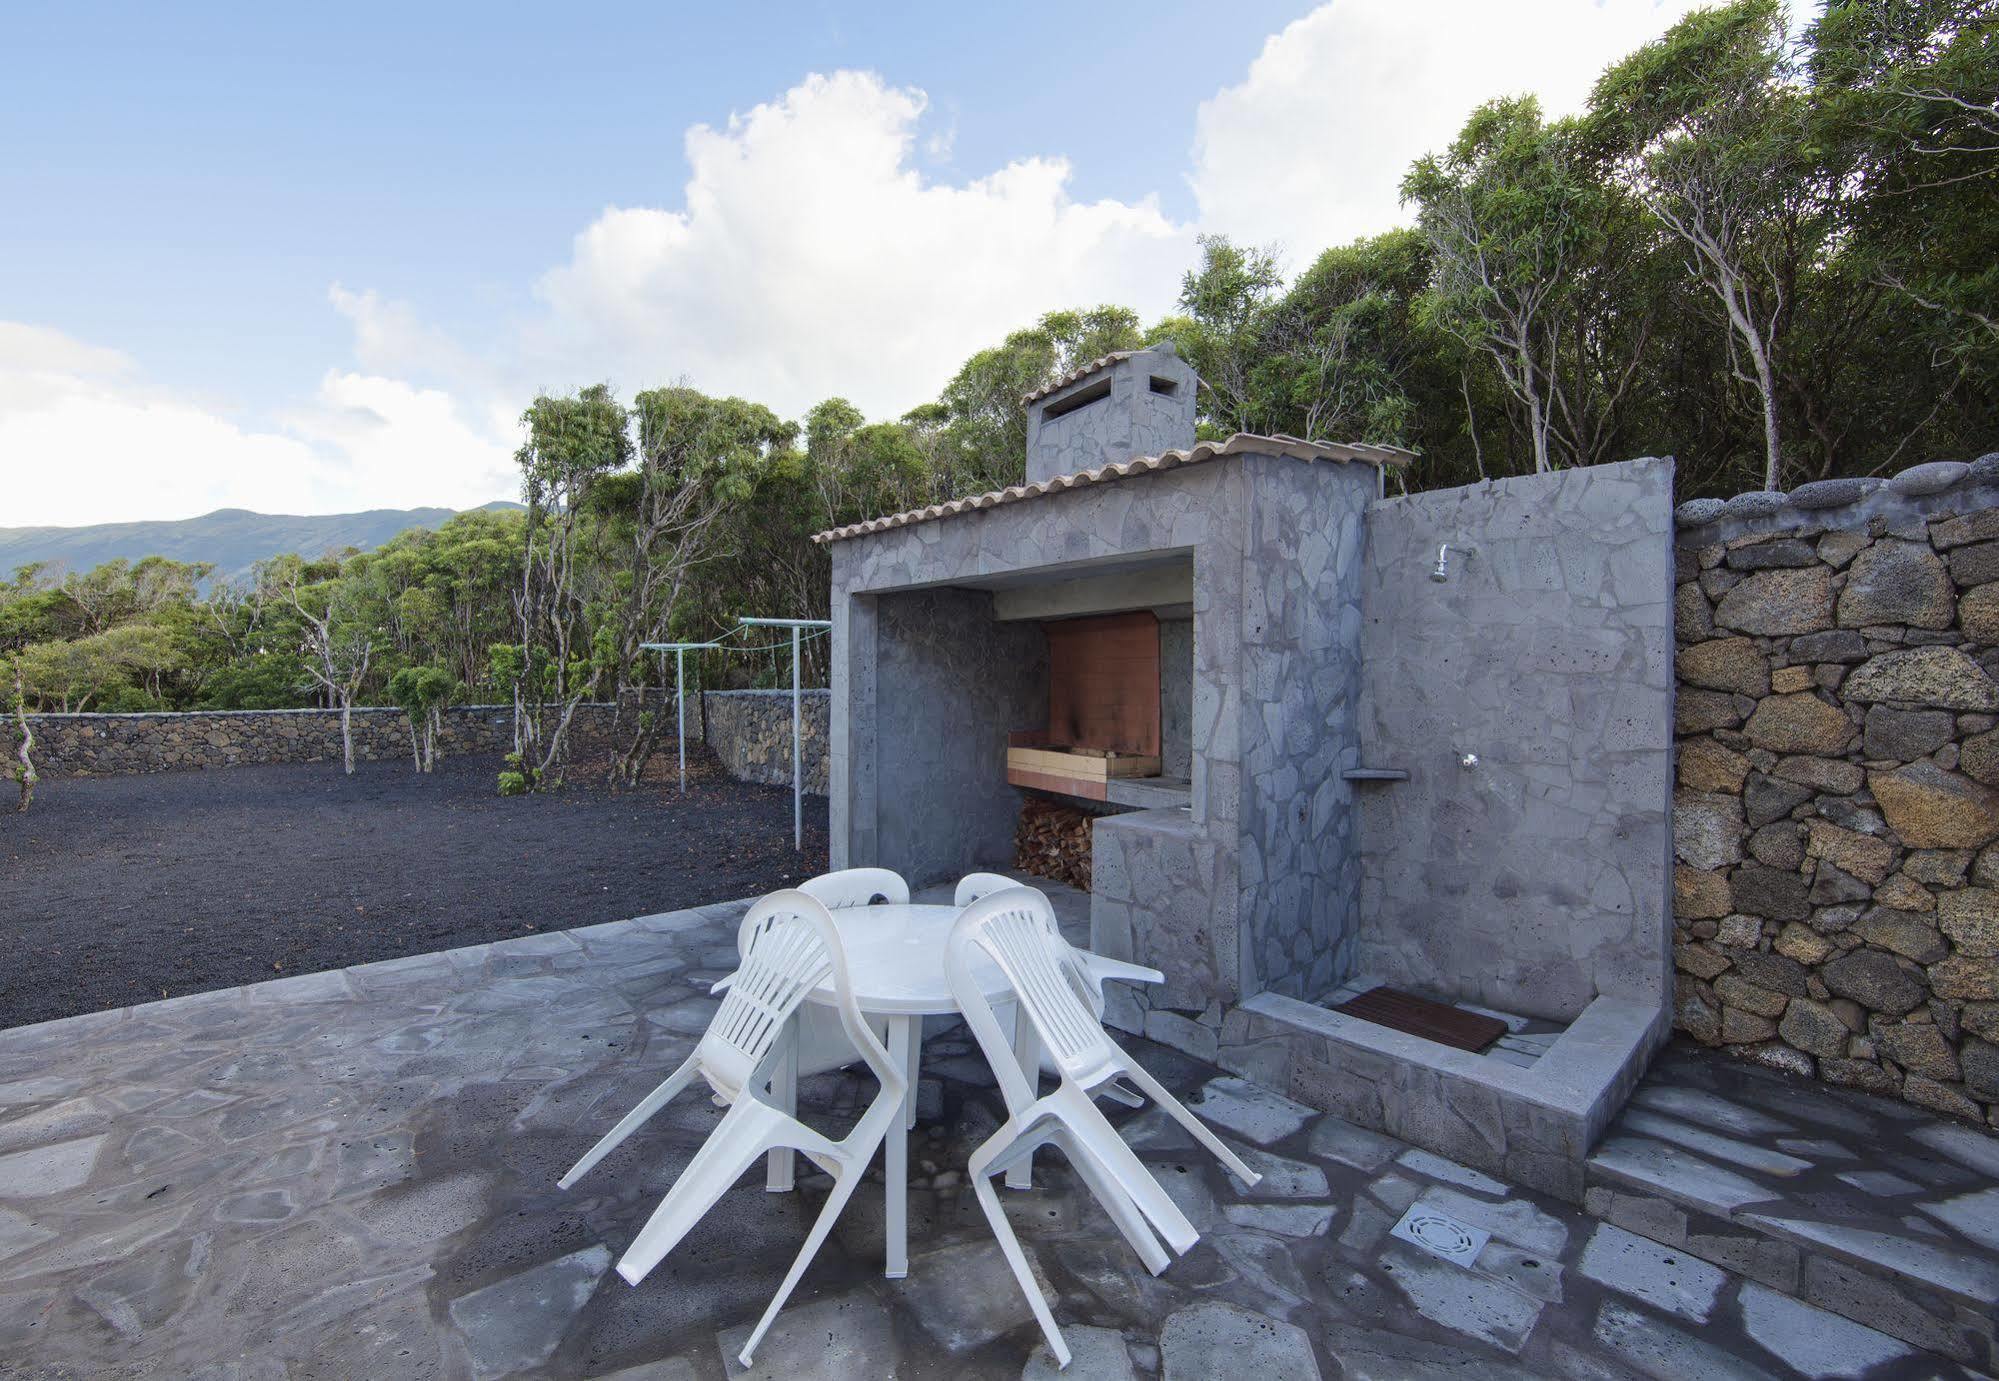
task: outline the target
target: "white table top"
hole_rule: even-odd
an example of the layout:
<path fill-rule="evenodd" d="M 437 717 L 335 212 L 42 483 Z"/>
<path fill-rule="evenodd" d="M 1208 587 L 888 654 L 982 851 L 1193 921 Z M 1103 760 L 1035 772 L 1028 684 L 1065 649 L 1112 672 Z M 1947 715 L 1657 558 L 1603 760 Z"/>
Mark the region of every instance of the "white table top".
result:
<path fill-rule="evenodd" d="M 865 1013 L 895 1015 L 939 1015 L 959 1012 L 944 973 L 945 943 L 961 909 L 953 905 L 889 904 L 836 910 L 832 913 L 842 941 L 857 1004 Z M 990 1000 L 1012 1002 L 1012 989 L 997 965 L 980 952 L 974 959 L 973 971 Z M 836 999 L 829 979 L 809 994 L 813 1002 L 831 1006 Z"/>

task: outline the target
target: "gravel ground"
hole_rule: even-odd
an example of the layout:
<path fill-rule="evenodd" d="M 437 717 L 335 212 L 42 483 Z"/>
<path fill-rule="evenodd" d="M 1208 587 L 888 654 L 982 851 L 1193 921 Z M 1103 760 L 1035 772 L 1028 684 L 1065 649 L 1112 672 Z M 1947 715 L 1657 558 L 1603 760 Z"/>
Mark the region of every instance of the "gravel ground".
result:
<path fill-rule="evenodd" d="M 502 799 L 493 792 L 497 759 L 464 757 L 421 777 L 402 763 L 360 764 L 351 779 L 335 764 L 281 765 L 94 779 L 44 780 L 31 813 L 0 812 L 0 1028 L 281 976 L 684 908 L 768 891 L 823 870 L 826 848 L 826 798 L 807 796 L 806 850 L 791 849 L 791 791 L 736 782 L 705 762 L 683 797 L 664 774 L 624 794 L 590 784 L 543 796 Z"/>

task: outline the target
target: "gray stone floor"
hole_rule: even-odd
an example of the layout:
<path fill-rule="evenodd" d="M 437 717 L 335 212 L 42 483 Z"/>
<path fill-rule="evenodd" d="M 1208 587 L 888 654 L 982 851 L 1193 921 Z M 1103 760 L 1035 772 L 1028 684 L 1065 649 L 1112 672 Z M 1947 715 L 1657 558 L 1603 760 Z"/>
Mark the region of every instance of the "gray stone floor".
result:
<path fill-rule="evenodd" d="M 719 1114 L 705 1099 L 686 1095 L 568 1194 L 553 1179 L 687 1050 L 712 1009 L 705 987 L 731 965 L 736 903 L 269 983 L 0 1033 L 0 1375 L 29 1377 L 350 1378 L 620 1377 L 624 1381 L 719 1378 L 788 1262 L 823 1191 L 809 1176 L 795 1195 L 770 1196 L 749 1176 L 641 1287 L 627 1287 L 608 1268 Z M 1076 1355 L 1071 1377 L 1935 1376 L 1960 1374 L 1942 1359 L 1453 1163 L 1304 1108 L 1138 1040 L 1132 1050 L 1236 1143 L 1266 1176 L 1246 1193 L 1148 1108 L 1123 1127 L 1205 1236 L 1160 1278 L 1149 1277 L 1057 1158 L 1044 1158 L 1035 1189 L 1006 1197 Z M 912 1165 L 910 1278 L 881 1279 L 882 1200 L 863 1190 L 757 1356 L 764 1376 L 1022 1377 L 1053 1374 L 961 1175 L 966 1154 L 996 1123 L 998 1104 L 982 1061 L 960 1031 L 928 1044 Z M 1489 1235 L 1468 1269 L 1390 1235 L 1412 1206 Z M 801 1104 L 834 1123 L 858 1104 L 857 1077 L 809 1080 Z"/>
<path fill-rule="evenodd" d="M 1589 1160 L 1587 1203 L 1603 1218 L 1735 1269 L 1768 1285 L 1985 1369 L 1995 1369 L 1994 1333 L 1999 1331 L 1999 1138 L 1901 1102 L 1819 1085 L 1680 1042 L 1663 1054 Z"/>

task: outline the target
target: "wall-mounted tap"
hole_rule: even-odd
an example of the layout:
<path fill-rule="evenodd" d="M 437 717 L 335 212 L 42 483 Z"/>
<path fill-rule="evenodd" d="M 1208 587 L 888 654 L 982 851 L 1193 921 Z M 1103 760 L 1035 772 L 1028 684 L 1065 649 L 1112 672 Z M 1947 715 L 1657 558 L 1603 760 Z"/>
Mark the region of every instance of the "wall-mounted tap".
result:
<path fill-rule="evenodd" d="M 1430 574 L 1430 579 L 1436 582 L 1444 582 L 1449 578 L 1448 561 L 1452 547 L 1448 542 L 1439 545 L 1436 563 Z M 1457 548 L 1461 555 L 1468 557 L 1476 553 L 1474 548 L 1461 546 Z"/>

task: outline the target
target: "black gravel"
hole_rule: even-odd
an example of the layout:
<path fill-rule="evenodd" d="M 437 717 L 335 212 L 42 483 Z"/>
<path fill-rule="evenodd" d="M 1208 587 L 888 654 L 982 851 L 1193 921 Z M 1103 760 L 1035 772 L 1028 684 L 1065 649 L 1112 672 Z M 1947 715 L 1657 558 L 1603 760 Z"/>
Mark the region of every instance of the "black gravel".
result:
<path fill-rule="evenodd" d="M 13 814 L 11 792 L 0 812 L 0 1028 L 266 979 L 664 911 L 763 893 L 823 870 L 826 853 L 826 799 L 806 797 L 806 851 L 793 851 L 791 790 L 735 782 L 704 762 L 683 797 L 667 778 L 616 794 L 594 783 L 540 796 L 499 798 L 494 791 L 497 759 L 449 759 L 426 777 L 399 763 L 360 764 L 351 779 L 335 764 L 289 765 L 76 780 L 45 779 L 30 813 Z"/>

